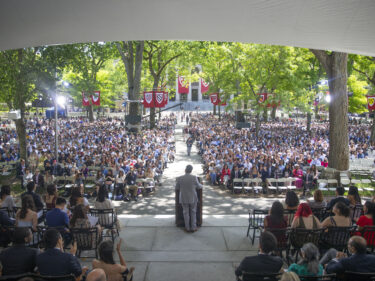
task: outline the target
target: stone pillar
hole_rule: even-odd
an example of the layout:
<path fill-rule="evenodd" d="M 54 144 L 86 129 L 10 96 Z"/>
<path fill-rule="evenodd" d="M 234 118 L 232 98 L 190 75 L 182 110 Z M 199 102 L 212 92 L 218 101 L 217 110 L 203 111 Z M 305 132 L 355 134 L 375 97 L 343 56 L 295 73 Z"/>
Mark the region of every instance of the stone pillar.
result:
<path fill-rule="evenodd" d="M 189 83 L 189 91 L 187 99 L 188 102 L 191 102 L 192 100 L 192 86 L 190 81 Z"/>
<path fill-rule="evenodd" d="M 176 90 L 175 97 L 175 101 L 178 102 L 180 101 L 180 94 L 178 92 L 178 73 L 176 76 Z"/>
<path fill-rule="evenodd" d="M 199 78 L 198 93 L 198 102 L 201 102 L 202 100 L 201 84 L 201 78 Z"/>

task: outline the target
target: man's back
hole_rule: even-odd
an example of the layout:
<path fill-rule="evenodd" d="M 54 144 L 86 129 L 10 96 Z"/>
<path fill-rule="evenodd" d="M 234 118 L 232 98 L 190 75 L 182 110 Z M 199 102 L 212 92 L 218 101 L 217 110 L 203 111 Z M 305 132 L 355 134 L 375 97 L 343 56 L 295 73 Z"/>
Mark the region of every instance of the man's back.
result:
<path fill-rule="evenodd" d="M 36 265 L 36 258 L 39 251 L 36 249 L 27 247 L 23 245 L 15 245 L 15 246 L 8 248 L 4 250 L 0 253 L 0 261 L 3 267 L 2 272 L 3 275 L 13 275 L 25 273 L 29 272 L 33 272 Z"/>
<path fill-rule="evenodd" d="M 45 251 L 37 256 L 36 263 L 39 271 L 41 275 L 58 276 L 64 275 L 73 274 L 77 277 L 81 275 L 82 271 L 81 267 L 76 257 L 68 253 L 64 253 L 57 249 L 46 249 Z"/>
<path fill-rule="evenodd" d="M 241 276 L 242 272 L 263 273 L 278 273 L 281 269 L 283 262 L 280 257 L 263 254 L 260 254 L 256 256 L 249 256 L 244 258 L 239 266 L 236 270 L 235 272 L 237 276 Z"/>
<path fill-rule="evenodd" d="M 46 217 L 46 224 L 50 227 L 61 227 L 65 226 L 68 227 L 69 225 L 69 221 L 68 217 L 66 213 L 57 208 L 55 208 L 47 212 Z"/>
<path fill-rule="evenodd" d="M 190 174 L 186 174 L 176 179 L 178 180 L 177 181 L 176 186 L 176 190 L 180 190 L 180 203 L 187 204 L 189 204 L 194 203 L 198 201 L 196 190 L 197 189 L 202 188 L 202 185 L 198 183 L 197 177 Z"/>
<path fill-rule="evenodd" d="M 341 259 L 337 262 L 333 261 L 328 264 L 326 269 L 328 273 L 342 273 L 345 271 L 349 271 L 365 273 L 368 272 L 374 272 L 375 268 L 375 256 L 373 255 L 359 254 L 355 254 L 350 257 Z"/>

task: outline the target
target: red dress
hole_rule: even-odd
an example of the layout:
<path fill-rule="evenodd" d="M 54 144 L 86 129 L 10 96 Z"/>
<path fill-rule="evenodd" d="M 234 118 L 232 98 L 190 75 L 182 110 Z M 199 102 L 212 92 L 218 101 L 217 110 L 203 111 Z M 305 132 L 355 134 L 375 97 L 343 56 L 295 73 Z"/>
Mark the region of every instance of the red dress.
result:
<path fill-rule="evenodd" d="M 230 173 L 231 175 L 230 170 L 231 169 L 226 169 L 226 171 L 223 167 L 221 174 L 221 180 L 223 183 L 224 179 L 224 177 L 226 174 L 229 178 L 230 177 Z"/>
<path fill-rule="evenodd" d="M 373 219 L 368 217 L 364 215 L 360 216 L 357 222 L 357 225 L 360 227 L 369 226 L 373 226 Z M 365 232 L 364 231 L 363 236 L 367 241 L 368 246 L 369 245 L 374 244 L 374 233 Z M 355 234 L 358 235 L 362 235 L 359 232 Z"/>

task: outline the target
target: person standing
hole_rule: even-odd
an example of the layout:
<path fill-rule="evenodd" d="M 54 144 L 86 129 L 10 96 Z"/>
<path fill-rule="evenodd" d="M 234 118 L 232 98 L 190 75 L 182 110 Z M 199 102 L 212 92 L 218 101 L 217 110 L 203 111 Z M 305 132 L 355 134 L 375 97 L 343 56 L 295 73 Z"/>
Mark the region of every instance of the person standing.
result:
<path fill-rule="evenodd" d="M 191 165 L 187 165 L 185 169 L 185 175 L 181 176 L 177 178 L 176 185 L 175 189 L 179 191 L 179 201 L 182 205 L 186 232 L 193 232 L 197 231 L 196 220 L 196 212 L 198 200 L 196 189 L 202 189 L 203 187 L 198 181 L 198 177 L 191 175 L 193 168 Z"/>
<path fill-rule="evenodd" d="M 187 140 L 186 142 L 187 146 L 187 155 L 190 156 L 191 151 L 194 140 L 192 136 L 190 136 Z"/>

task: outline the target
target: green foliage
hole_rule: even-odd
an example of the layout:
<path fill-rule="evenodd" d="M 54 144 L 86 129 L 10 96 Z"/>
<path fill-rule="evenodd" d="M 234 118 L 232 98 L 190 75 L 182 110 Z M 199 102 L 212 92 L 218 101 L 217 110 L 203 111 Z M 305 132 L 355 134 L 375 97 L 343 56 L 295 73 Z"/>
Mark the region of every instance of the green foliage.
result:
<path fill-rule="evenodd" d="M 367 112 L 367 99 L 366 97 L 367 91 L 365 88 L 367 85 L 366 81 L 362 81 L 357 79 L 359 78 L 355 75 L 351 75 L 348 79 L 348 90 L 354 94 L 349 98 L 349 112 L 354 113 L 359 113 Z"/>

